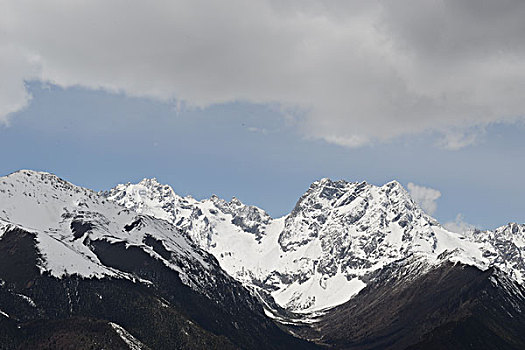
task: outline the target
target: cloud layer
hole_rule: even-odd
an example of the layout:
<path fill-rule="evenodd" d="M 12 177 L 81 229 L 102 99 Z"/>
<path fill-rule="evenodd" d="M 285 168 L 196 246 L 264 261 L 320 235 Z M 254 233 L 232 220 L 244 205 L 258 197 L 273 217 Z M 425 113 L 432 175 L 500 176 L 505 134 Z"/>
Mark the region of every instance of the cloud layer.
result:
<path fill-rule="evenodd" d="M 178 102 L 199 107 L 241 100 L 257 103 L 277 104 L 297 118 L 296 124 L 306 136 L 348 146 L 356 146 L 431 130 L 443 134 L 442 147 L 456 149 L 476 141 L 476 131 L 489 123 L 520 120 L 525 114 L 525 66 L 525 1 L 447 0 L 356 1 L 292 0 L 285 1 L 265 0 L 256 1 L 230 0 L 215 2 L 198 0 L 158 1 L 151 2 L 118 0 L 67 1 L 63 0 L 0 0 L 0 120 L 7 120 L 8 114 L 21 109 L 30 101 L 23 81 L 39 80 L 65 87 L 78 86 Z"/>
<path fill-rule="evenodd" d="M 424 211 L 430 215 L 434 214 L 437 208 L 437 204 L 436 202 L 441 196 L 441 192 L 437 190 L 430 188 L 413 184 L 408 182 L 407 187 L 411 196 L 415 202 L 419 204 Z"/>

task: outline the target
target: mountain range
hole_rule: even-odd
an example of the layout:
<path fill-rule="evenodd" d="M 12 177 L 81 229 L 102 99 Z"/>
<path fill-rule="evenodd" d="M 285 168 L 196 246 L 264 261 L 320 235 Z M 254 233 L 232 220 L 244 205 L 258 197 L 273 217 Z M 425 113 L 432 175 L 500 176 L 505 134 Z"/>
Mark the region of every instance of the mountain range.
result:
<path fill-rule="evenodd" d="M 313 183 L 288 215 L 274 219 L 263 210 L 234 199 L 227 201 L 216 196 L 202 200 L 177 195 L 171 187 L 148 178 L 136 184 L 121 184 L 106 192 L 96 192 L 76 186 L 49 173 L 24 170 L 0 178 L 0 349 L 99 349 L 296 349 L 323 348 L 350 349 L 525 349 L 525 292 L 524 281 L 525 225 L 513 223 L 488 231 L 451 232 L 427 215 L 396 180 L 379 187 L 363 182 L 320 180 Z"/>

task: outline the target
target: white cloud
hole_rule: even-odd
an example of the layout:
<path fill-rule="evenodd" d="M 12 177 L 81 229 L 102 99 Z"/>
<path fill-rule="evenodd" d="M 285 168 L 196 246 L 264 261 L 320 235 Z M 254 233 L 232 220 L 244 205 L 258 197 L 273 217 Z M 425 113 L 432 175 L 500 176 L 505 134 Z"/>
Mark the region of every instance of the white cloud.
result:
<path fill-rule="evenodd" d="M 446 223 L 442 225 L 448 230 L 452 232 L 461 233 L 466 233 L 471 231 L 477 228 L 473 225 L 466 222 L 465 221 L 463 216 L 460 212 L 456 217 L 454 221 L 446 222 Z"/>
<path fill-rule="evenodd" d="M 412 183 L 408 183 L 407 187 L 411 196 L 415 202 L 419 204 L 424 211 L 431 215 L 436 211 L 437 207 L 436 200 L 441 197 L 441 192 L 435 189 L 427 187 L 416 185 Z"/>
<path fill-rule="evenodd" d="M 475 142 L 476 134 L 462 131 L 493 122 L 514 121 L 525 116 L 525 60 L 525 1 L 412 0 L 368 2 L 312 0 L 261 1 L 227 0 L 216 2 L 197 0 L 159 0 L 152 2 L 121 0 L 68 1 L 64 0 L 0 0 L 0 120 L 27 105 L 30 98 L 23 81 L 33 79 L 65 87 L 78 86 L 178 102 L 191 107 L 242 100 L 257 103 L 279 104 L 283 110 L 304 111 L 296 124 L 305 135 L 350 147 L 430 130 L 444 133 L 443 148 L 456 149 Z"/>

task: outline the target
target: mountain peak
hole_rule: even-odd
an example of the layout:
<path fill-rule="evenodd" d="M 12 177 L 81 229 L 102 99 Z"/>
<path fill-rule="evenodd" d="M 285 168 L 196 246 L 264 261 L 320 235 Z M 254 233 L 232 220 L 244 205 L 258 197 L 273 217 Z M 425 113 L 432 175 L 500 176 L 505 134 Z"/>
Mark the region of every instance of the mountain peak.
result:
<path fill-rule="evenodd" d="M 21 169 L 16 171 L 15 171 L 7 175 L 7 177 L 16 176 L 21 176 L 26 175 L 24 176 L 39 175 L 50 175 L 57 176 L 53 174 L 48 172 L 32 170 L 28 169 Z"/>
<path fill-rule="evenodd" d="M 60 178 L 56 175 L 52 173 L 47 172 L 22 169 L 9 174 L 3 178 L 6 179 L 17 179 L 32 180 L 36 182 L 43 181 L 49 181 L 67 183 L 73 186 L 73 185 L 66 181 Z"/>
<path fill-rule="evenodd" d="M 163 184 L 159 183 L 156 177 L 152 177 L 154 178 L 145 178 L 141 180 L 138 184 L 140 184 L 144 186 L 153 186 L 155 187 L 160 186 L 164 186 Z"/>
<path fill-rule="evenodd" d="M 382 187 L 395 188 L 399 188 L 404 189 L 404 186 L 396 180 L 391 180 L 382 186 Z"/>
<path fill-rule="evenodd" d="M 234 196 L 230 201 L 230 204 L 237 206 L 242 206 L 243 204 L 238 198 Z"/>
<path fill-rule="evenodd" d="M 314 181 L 310 186 L 310 188 L 314 188 L 329 187 L 342 187 L 352 183 L 345 180 L 340 179 L 338 180 L 333 180 L 329 178 L 322 178 L 322 179 Z M 366 180 L 362 182 L 366 184 Z"/>

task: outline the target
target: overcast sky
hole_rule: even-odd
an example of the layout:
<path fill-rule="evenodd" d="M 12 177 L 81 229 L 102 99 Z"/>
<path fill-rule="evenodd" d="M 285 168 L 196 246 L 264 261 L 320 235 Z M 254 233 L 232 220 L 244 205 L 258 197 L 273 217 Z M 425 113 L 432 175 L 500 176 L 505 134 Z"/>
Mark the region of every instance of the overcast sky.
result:
<path fill-rule="evenodd" d="M 203 1 L 55 0 L 44 1 L 0 0 L 0 170 L 2 174 L 24 167 L 54 172 L 77 184 L 103 189 L 123 181 L 134 181 L 146 176 L 157 176 L 183 194 L 238 196 L 247 203 L 259 205 L 275 216 L 287 213 L 312 180 L 324 177 L 381 184 L 392 179 L 399 179 L 429 213 L 460 228 L 470 224 L 491 228 L 512 221 L 524 220 L 525 121 L 525 2 L 505 0 L 396 1 L 244 0 Z"/>

